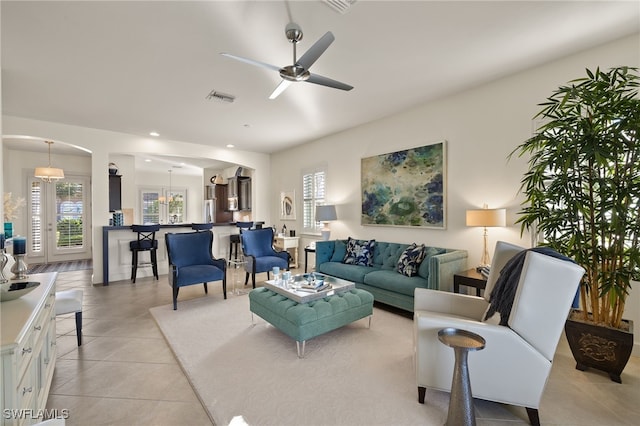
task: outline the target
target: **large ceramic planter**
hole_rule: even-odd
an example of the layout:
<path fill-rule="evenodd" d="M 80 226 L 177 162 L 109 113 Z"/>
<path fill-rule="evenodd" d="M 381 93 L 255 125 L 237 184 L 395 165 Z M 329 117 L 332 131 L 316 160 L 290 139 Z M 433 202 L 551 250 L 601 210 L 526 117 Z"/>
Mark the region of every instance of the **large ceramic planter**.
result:
<path fill-rule="evenodd" d="M 576 369 L 583 371 L 591 367 L 608 373 L 612 381 L 621 383 L 620 376 L 630 357 L 633 347 L 633 322 L 629 320 L 622 320 L 629 325 L 628 331 L 595 324 L 574 318 L 570 315 L 565 324 L 565 333 L 574 358 L 577 362 Z"/>

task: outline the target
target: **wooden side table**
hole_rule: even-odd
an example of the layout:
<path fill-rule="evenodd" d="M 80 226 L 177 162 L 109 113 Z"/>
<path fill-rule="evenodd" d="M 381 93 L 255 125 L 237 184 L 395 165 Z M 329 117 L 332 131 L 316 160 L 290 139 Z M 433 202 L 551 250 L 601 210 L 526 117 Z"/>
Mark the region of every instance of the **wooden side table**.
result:
<path fill-rule="evenodd" d="M 483 275 L 474 268 L 461 272 L 454 274 L 454 293 L 460 293 L 460 286 L 463 285 L 463 286 L 472 287 L 476 289 L 476 294 L 479 298 L 481 295 L 481 290 L 484 290 L 486 286 L 487 280 Z"/>

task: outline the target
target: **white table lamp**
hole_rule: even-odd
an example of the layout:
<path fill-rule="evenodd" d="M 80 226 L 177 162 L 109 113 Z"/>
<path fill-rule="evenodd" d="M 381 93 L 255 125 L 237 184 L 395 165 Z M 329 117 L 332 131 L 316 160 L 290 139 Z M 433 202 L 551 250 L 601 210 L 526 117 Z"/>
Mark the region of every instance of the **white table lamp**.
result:
<path fill-rule="evenodd" d="M 484 209 L 470 210 L 466 211 L 466 226 L 484 227 L 483 239 L 484 241 L 483 253 L 480 266 L 490 266 L 490 258 L 487 247 L 488 232 L 487 227 L 501 227 L 506 226 L 506 209 L 489 209 L 485 207 Z"/>
<path fill-rule="evenodd" d="M 321 229 L 322 239 L 326 241 L 330 238 L 330 232 L 329 223 L 330 221 L 337 220 L 337 216 L 336 212 L 335 205 L 322 205 L 316 207 L 315 217 L 317 222 L 323 222 L 323 228 Z"/>

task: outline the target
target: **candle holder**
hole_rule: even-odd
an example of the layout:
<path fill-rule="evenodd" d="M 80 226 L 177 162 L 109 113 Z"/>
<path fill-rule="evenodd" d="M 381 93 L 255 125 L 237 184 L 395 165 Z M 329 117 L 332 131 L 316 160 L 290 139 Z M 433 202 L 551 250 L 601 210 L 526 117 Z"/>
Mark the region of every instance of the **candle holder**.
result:
<path fill-rule="evenodd" d="M 8 282 L 9 281 L 4 274 L 4 269 L 6 266 L 8 262 L 8 256 L 7 256 L 5 248 L 1 248 L 3 249 L 0 249 L 0 284 L 3 284 Z"/>
<path fill-rule="evenodd" d="M 29 276 L 27 274 L 28 266 L 25 261 L 25 254 L 15 254 L 13 255 L 15 262 L 11 268 L 11 272 L 15 275 L 11 279 L 25 279 Z"/>

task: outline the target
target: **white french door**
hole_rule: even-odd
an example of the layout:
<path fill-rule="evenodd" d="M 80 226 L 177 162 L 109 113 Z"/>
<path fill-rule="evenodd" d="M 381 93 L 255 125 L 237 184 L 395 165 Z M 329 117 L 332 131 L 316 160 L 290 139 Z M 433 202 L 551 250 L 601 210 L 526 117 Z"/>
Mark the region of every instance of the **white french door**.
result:
<path fill-rule="evenodd" d="M 29 190 L 28 209 L 29 215 L 27 249 L 28 262 L 32 264 L 37 263 L 46 263 L 77 260 L 91 258 L 90 190 L 90 178 L 85 176 L 68 176 L 57 182 L 45 183 L 38 179 L 30 177 L 28 181 Z"/>

